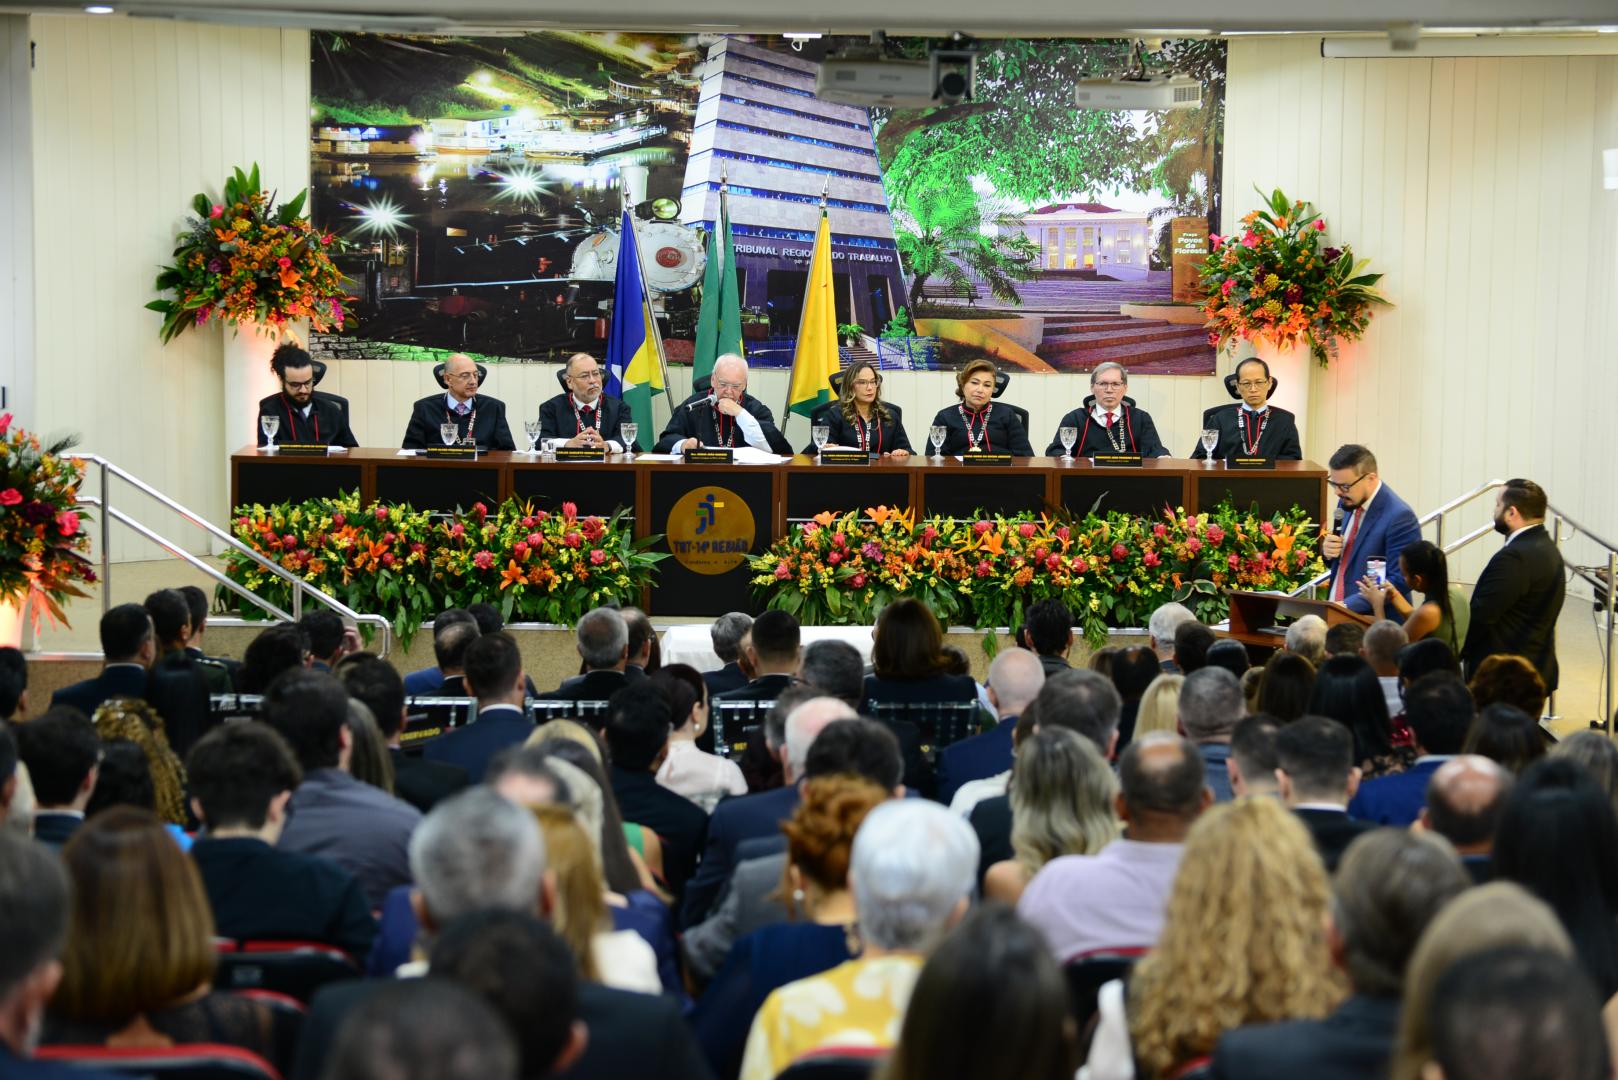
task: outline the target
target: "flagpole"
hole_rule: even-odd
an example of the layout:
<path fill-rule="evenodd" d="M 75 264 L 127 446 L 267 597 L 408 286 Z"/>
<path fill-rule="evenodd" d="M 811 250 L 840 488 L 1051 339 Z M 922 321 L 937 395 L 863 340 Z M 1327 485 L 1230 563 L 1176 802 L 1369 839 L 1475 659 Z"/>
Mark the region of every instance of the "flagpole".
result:
<path fill-rule="evenodd" d="M 627 217 L 633 235 L 635 255 L 642 283 L 643 301 L 645 305 L 644 315 L 649 316 L 664 390 L 664 396 L 672 398 L 672 388 L 667 369 L 662 336 L 651 300 L 651 287 L 647 276 L 634 214 L 629 212 L 627 188 L 621 187 L 621 203 Z M 652 403 L 655 407 L 655 394 Z"/>
<path fill-rule="evenodd" d="M 801 306 L 799 328 L 794 351 L 794 361 L 790 370 L 780 431 L 784 434 L 791 415 L 792 378 L 796 371 L 797 357 L 797 341 L 801 341 L 805 317 L 809 307 L 806 286 L 805 303 Z M 812 279 L 815 260 L 818 249 L 820 222 L 817 218 L 815 230 L 816 242 L 812 247 L 809 269 L 807 277 Z M 822 219 L 826 217 L 830 176 L 824 182 L 819 201 Z"/>

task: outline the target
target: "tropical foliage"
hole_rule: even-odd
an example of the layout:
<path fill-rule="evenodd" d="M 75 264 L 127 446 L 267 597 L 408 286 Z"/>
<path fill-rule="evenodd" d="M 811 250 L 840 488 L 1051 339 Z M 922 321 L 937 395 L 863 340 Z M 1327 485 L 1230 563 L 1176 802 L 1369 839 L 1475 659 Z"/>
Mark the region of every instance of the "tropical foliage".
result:
<path fill-rule="evenodd" d="M 145 305 L 164 316 L 160 335 L 166 343 L 191 326 L 202 326 L 214 318 L 229 324 L 280 327 L 292 319 L 307 319 L 316 331 L 341 330 L 349 315 L 343 275 L 329 256 L 346 246 L 339 237 L 317 230 L 301 215 L 307 191 L 276 207 L 274 194 L 261 190 L 257 164 L 246 174 L 238 167 L 225 183 L 221 201 L 213 202 L 206 193 L 196 194 L 184 231 L 177 236 L 173 265 L 161 268 L 155 288 L 174 295 Z"/>
<path fill-rule="evenodd" d="M 900 595 L 919 598 L 945 623 L 987 629 L 1019 626 L 1026 606 L 1048 597 L 1064 601 L 1092 644 L 1101 644 L 1109 627 L 1144 626 L 1154 608 L 1171 600 L 1184 603 L 1206 623 L 1226 617 L 1229 589 L 1291 590 L 1321 570 L 1316 547 L 1316 527 L 1299 507 L 1267 517 L 1237 510 L 1227 501 L 1204 515 L 1166 509 L 1160 517 L 1140 518 L 1115 512 L 1072 520 L 1029 514 L 916 520 L 912 512 L 879 507 L 837 514 L 828 511 L 797 527 L 761 555 L 750 557 L 755 594 L 770 607 L 791 611 L 802 623 L 869 625 L 883 606 Z"/>
<path fill-rule="evenodd" d="M 587 611 L 609 601 L 639 603 L 641 590 L 653 582 L 656 563 L 667 556 L 648 550 L 658 537 L 635 539 L 622 515 L 579 517 L 573 503 L 563 503 L 560 513 L 551 513 L 511 498 L 491 512 L 481 501 L 466 512 L 448 516 L 419 511 L 406 504 L 374 504 L 362 507 L 358 494 L 236 509 L 232 527 L 234 536 L 254 551 L 355 609 L 386 615 L 404 644 L 436 611 L 485 601 L 497 605 L 507 620 L 572 624 Z M 244 554 L 233 551 L 224 556 L 229 576 L 260 596 L 284 608 L 290 603 L 291 586 Z M 243 604 L 243 618 L 264 617 L 254 605 Z"/>
<path fill-rule="evenodd" d="M 935 184 L 911 189 L 905 206 L 895 217 L 895 238 L 902 263 L 913 274 L 909 292 L 914 301 L 922 296 L 923 284 L 933 277 L 941 278 L 951 290 L 973 296 L 974 278 L 981 280 L 995 297 L 1014 306 L 1021 303 L 1015 285 L 1035 277 L 1038 252 L 1032 240 L 1017 230 L 1018 217 L 987 203 L 968 185 Z M 992 226 L 994 231 L 985 233 L 984 226 Z"/>
<path fill-rule="evenodd" d="M 66 598 L 87 596 L 77 585 L 98 580 L 89 560 L 90 537 L 83 527 L 89 515 L 78 508 L 77 497 L 83 474 L 78 462 L 61 456 L 74 442 L 64 438 L 44 447 L 37 437 L 14 425 L 11 413 L 0 415 L 0 599 L 27 610 L 38 628 L 42 609 L 51 622 L 67 623 L 61 604 Z"/>
<path fill-rule="evenodd" d="M 1281 350 L 1305 343 L 1322 367 L 1336 354 L 1339 341 L 1357 341 L 1369 324 L 1373 305 L 1390 303 L 1374 286 L 1383 275 L 1367 272 L 1370 260 L 1356 259 L 1350 247 L 1320 247 L 1327 224 L 1308 201 L 1292 201 L 1278 188 L 1264 199 L 1264 207 L 1243 216 L 1241 235 L 1210 236 L 1212 249 L 1200 270 L 1210 342 L 1221 348 L 1237 339 L 1266 342 Z"/>

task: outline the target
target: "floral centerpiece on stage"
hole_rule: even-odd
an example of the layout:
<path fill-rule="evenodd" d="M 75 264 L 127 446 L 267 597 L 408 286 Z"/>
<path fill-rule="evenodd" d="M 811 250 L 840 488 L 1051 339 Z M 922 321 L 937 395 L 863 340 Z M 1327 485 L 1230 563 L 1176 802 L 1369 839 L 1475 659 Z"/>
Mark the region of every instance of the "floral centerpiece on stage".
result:
<path fill-rule="evenodd" d="M 1338 341 L 1357 341 L 1369 324 L 1373 305 L 1390 303 L 1374 286 L 1383 275 L 1366 271 L 1370 260 L 1356 260 L 1350 246 L 1320 248 L 1326 223 L 1308 202 L 1290 201 L 1278 188 L 1267 198 L 1265 208 L 1244 215 L 1240 234 L 1210 236 L 1212 250 L 1199 271 L 1210 343 L 1222 348 L 1236 339 L 1267 342 L 1281 350 L 1304 343 L 1323 367 L 1336 354 Z"/>
<path fill-rule="evenodd" d="M 346 496 L 236 509 L 231 531 L 242 543 L 358 611 L 379 613 L 390 619 L 403 645 L 439 610 L 482 602 L 497 604 L 507 620 L 572 624 L 587 611 L 609 601 L 639 604 L 642 589 L 652 584 L 656 563 L 667 556 L 649 551 L 657 537 L 635 540 L 622 514 L 607 518 L 579 515 L 571 502 L 553 514 L 512 498 L 491 512 L 482 502 L 447 518 L 397 503 L 361 507 L 357 493 Z M 225 554 L 228 574 L 257 594 L 286 609 L 292 589 L 241 552 Z M 242 605 L 243 617 L 263 617 L 254 605 Z"/>
<path fill-rule="evenodd" d="M 761 555 L 750 557 L 755 594 L 770 607 L 790 611 L 806 624 L 871 624 L 881 607 L 902 594 L 920 599 L 943 621 L 987 629 L 1019 626 L 1026 606 L 1049 597 L 1064 601 L 1092 645 L 1103 643 L 1108 627 L 1144 626 L 1155 607 L 1172 600 L 1184 603 L 1205 623 L 1226 617 L 1229 589 L 1294 589 L 1324 568 L 1318 559 L 1314 525 L 1299 508 L 1267 517 L 1238 511 L 1227 501 L 1205 515 L 1166 509 L 1160 517 L 1140 518 L 1116 512 L 1071 521 L 1033 514 L 916 520 L 911 512 L 879 507 L 841 514 L 825 513 L 795 528 Z"/>
<path fill-rule="evenodd" d="M 258 165 L 248 174 L 237 168 L 225 183 L 221 200 L 215 203 L 206 193 L 196 194 L 184 231 L 178 235 L 173 253 L 175 264 L 161 268 L 155 287 L 174 296 L 147 303 L 147 308 L 164 314 L 161 335 L 166 343 L 188 328 L 216 319 L 226 323 L 278 330 L 291 319 L 307 319 L 315 331 L 342 329 L 350 301 L 343 288 L 345 278 L 330 257 L 345 246 L 340 237 L 317 230 L 302 213 L 307 191 L 276 207 L 273 194 L 261 190 Z"/>
<path fill-rule="evenodd" d="M 0 602 L 30 613 L 37 629 L 42 608 L 52 622 L 67 623 L 61 602 L 70 597 L 86 597 L 77 583 L 94 583 L 98 579 L 89 561 L 90 537 L 83 527 L 89 515 L 78 508 L 77 497 L 83 474 L 79 462 L 60 456 L 75 440 L 64 437 L 46 448 L 37 437 L 14 425 L 11 413 L 0 415 Z"/>

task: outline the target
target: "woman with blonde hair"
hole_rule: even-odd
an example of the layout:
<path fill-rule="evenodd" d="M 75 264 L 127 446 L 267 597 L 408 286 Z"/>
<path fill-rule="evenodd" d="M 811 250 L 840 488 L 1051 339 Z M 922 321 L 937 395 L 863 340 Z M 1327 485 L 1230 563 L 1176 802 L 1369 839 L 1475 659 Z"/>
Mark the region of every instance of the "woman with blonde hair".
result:
<path fill-rule="evenodd" d="M 1153 679 L 1142 696 L 1132 738 L 1137 739 L 1153 732 L 1178 733 L 1177 714 L 1179 696 L 1185 677 L 1179 674 L 1162 674 Z"/>
<path fill-rule="evenodd" d="M 98 737 L 105 743 L 115 740 L 128 740 L 139 747 L 149 768 L 157 813 L 167 824 L 183 827 L 191 820 L 185 806 L 185 774 L 183 765 L 166 738 L 162 722 L 143 700 L 116 697 L 98 708 L 93 723 Z"/>
<path fill-rule="evenodd" d="M 1326 934 L 1329 881 L 1308 829 L 1277 799 L 1259 796 L 1219 805 L 1206 812 L 1191 829 L 1168 902 L 1162 933 L 1154 949 L 1135 966 L 1126 995 L 1121 980 L 1105 984 L 1100 995 L 1101 1020 L 1085 1071 L 1090 1080 L 1133 1078 L 1137 1061 L 1144 1077 L 1161 1078 L 1211 1054 L 1221 1034 L 1243 1025 L 1290 1019 L 1318 1019 L 1331 1012 L 1346 994 L 1346 982 L 1331 960 Z"/>
<path fill-rule="evenodd" d="M 1120 834 L 1114 806 L 1118 786 L 1110 768 L 1092 742 L 1068 728 L 1054 727 L 1042 729 L 1018 747 L 1009 792 L 1013 818 L 1011 841 L 1015 858 L 995 863 L 988 869 L 984 883 L 984 897 L 1015 905 L 1030 880 L 1050 860 L 1063 855 L 1094 855 Z"/>
<path fill-rule="evenodd" d="M 827 448 L 862 450 L 874 456 L 888 456 L 901 461 L 914 453 L 905 431 L 900 408 L 882 401 L 880 393 L 882 378 L 874 362 L 857 360 L 842 372 L 838 402 L 815 418 L 815 422 L 826 424 L 829 430 Z M 811 456 L 816 449 L 811 441 L 802 452 Z"/>

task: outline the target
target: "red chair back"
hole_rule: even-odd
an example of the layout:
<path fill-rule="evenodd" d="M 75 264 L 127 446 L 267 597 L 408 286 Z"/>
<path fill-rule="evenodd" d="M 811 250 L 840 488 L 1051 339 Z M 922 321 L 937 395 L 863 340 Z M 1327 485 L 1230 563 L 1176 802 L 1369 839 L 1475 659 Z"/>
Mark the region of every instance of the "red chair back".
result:
<path fill-rule="evenodd" d="M 164 1048 L 114 1048 L 96 1045 L 56 1045 L 41 1047 L 35 1055 L 41 1059 L 52 1060 L 134 1076 L 151 1077 L 161 1080 L 281 1080 L 280 1073 L 267 1061 L 258 1055 L 239 1047 L 210 1043 L 196 1043 Z"/>

